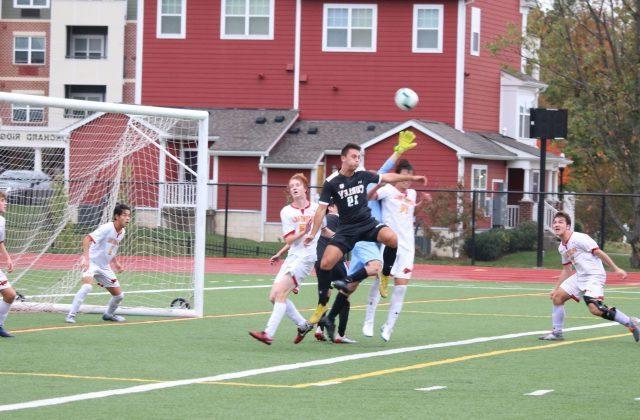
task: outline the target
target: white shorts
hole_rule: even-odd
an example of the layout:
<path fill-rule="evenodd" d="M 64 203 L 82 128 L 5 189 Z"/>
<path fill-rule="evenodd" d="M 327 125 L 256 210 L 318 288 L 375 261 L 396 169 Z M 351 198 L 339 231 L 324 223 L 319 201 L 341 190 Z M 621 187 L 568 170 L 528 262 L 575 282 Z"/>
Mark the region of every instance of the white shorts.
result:
<path fill-rule="evenodd" d="M 0 270 L 0 290 L 11 288 L 11 285 L 8 280 L 6 276 L 2 270 Z"/>
<path fill-rule="evenodd" d="M 600 300 L 604 300 L 604 287 L 606 280 L 606 276 L 598 275 L 580 276 L 576 273 L 565 280 L 560 286 L 567 293 L 575 300 L 579 302 L 582 297 L 585 296 Z"/>
<path fill-rule="evenodd" d="M 284 279 L 287 274 L 290 274 L 296 286 L 300 286 L 306 277 L 310 274 L 316 260 L 316 256 L 312 255 L 301 257 L 290 255 L 292 256 L 287 256 L 273 282 L 276 283 Z"/>
<path fill-rule="evenodd" d="M 121 287 L 114 272 L 110 267 L 100 267 L 94 264 L 90 264 L 89 268 L 85 272 L 81 273 L 83 278 L 87 277 L 91 277 L 95 279 L 99 286 L 107 288 Z"/>
<path fill-rule="evenodd" d="M 404 279 L 411 279 L 414 264 L 415 250 L 405 249 L 399 247 L 397 253 L 396 259 L 391 271 L 391 275 L 395 278 Z"/>

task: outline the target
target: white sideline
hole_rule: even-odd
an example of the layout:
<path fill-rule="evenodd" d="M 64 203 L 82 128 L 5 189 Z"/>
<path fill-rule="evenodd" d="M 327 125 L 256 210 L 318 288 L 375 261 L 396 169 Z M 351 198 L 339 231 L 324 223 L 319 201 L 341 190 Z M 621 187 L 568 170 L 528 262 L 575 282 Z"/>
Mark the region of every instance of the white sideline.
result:
<path fill-rule="evenodd" d="M 549 393 L 553 392 L 555 390 L 537 390 L 530 393 L 524 394 L 526 396 L 542 396 Z"/>
<path fill-rule="evenodd" d="M 335 364 L 343 362 L 419 351 L 440 348 L 459 346 L 545 334 L 548 330 L 508 334 L 489 337 L 480 337 L 464 340 L 392 349 L 316 360 L 242 371 L 197 378 L 172 381 L 94 392 L 66 396 L 5 405 L 0 405 L 0 412 L 4 412 L 63 404 L 71 402 L 103 398 L 118 395 L 126 395 L 208 382 L 215 382 L 250 377 L 270 373 L 289 371 L 311 367 Z M 576 331 L 603 328 L 620 324 L 613 322 L 569 328 L 564 331 Z"/>

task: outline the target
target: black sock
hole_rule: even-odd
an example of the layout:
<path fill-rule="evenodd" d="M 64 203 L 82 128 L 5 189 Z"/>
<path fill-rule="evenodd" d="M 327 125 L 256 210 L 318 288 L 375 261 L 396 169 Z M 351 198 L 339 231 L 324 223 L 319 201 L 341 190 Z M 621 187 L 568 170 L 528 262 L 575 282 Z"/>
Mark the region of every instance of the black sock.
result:
<path fill-rule="evenodd" d="M 345 334 L 349 316 L 350 308 L 350 302 L 351 301 L 347 300 L 339 315 L 339 319 L 338 334 L 343 338 Z"/>
<path fill-rule="evenodd" d="M 345 294 L 341 293 L 338 293 L 334 302 L 331 309 L 328 314 L 328 318 L 331 320 L 335 320 L 336 316 L 340 313 L 348 300 L 348 298 Z"/>
<path fill-rule="evenodd" d="M 352 275 L 347 278 L 351 280 L 350 281 L 356 282 L 360 282 L 368 277 L 367 270 L 363 267 L 357 271 Z"/>
<path fill-rule="evenodd" d="M 330 297 L 329 296 L 329 289 L 327 288 L 325 289 L 319 289 L 318 292 L 319 295 L 318 300 L 318 304 L 321 305 L 327 305 L 328 302 Z"/>
<path fill-rule="evenodd" d="M 383 252 L 383 264 L 382 275 L 389 276 L 392 268 L 395 262 L 397 253 L 397 248 L 392 248 L 386 245 Z"/>

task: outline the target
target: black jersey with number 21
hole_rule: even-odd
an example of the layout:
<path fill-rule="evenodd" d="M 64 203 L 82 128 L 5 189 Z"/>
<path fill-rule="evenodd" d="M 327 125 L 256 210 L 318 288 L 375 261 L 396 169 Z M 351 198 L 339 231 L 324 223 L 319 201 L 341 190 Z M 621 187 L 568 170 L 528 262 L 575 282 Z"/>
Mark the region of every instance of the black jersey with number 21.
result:
<path fill-rule="evenodd" d="M 365 223 L 369 221 L 371 217 L 371 213 L 367 203 L 367 191 L 366 186 L 371 183 L 379 184 L 380 180 L 380 175 L 364 170 L 357 170 L 351 177 L 347 177 L 337 172 L 335 172 L 325 180 L 320 198 L 318 203 L 328 205 L 332 197 L 338 208 L 340 225 Z"/>

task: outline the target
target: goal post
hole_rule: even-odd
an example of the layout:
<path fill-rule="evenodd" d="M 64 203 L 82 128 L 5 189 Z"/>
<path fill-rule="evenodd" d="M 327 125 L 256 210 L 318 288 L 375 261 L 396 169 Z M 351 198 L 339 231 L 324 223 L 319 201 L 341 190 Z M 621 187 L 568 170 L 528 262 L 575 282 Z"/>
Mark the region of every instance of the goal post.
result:
<path fill-rule="evenodd" d="M 16 268 L 7 276 L 20 296 L 11 308 L 20 311 L 67 311 L 81 281 L 80 260 L 83 239 L 100 225 L 112 221 L 114 207 L 118 202 L 130 205 L 133 216 L 116 256 L 125 270 L 117 276 L 126 297 L 117 313 L 138 315 L 199 317 L 203 316 L 206 239 L 206 212 L 209 200 L 208 181 L 209 115 L 207 111 L 107 103 L 0 92 L 0 189 L 8 196 L 5 243 Z M 80 312 L 103 312 L 109 299 L 109 294 L 95 285 Z"/>

